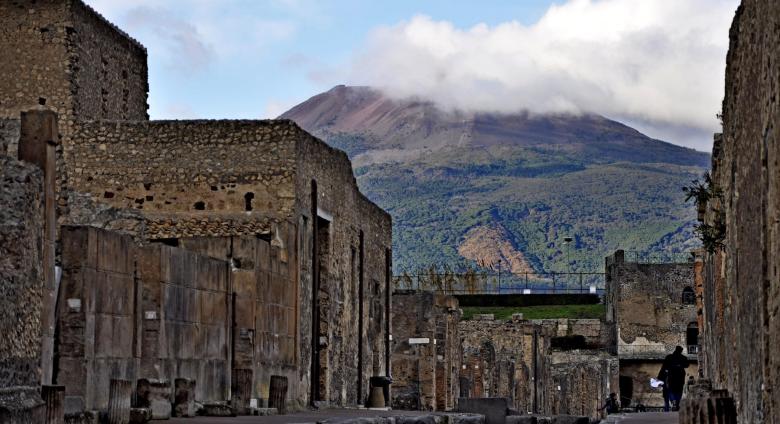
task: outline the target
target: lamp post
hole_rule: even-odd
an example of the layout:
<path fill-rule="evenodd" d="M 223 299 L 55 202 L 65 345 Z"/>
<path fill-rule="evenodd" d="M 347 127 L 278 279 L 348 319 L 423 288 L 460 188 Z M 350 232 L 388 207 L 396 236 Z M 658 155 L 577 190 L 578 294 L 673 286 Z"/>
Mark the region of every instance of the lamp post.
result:
<path fill-rule="evenodd" d="M 567 272 L 570 276 L 571 274 L 570 251 L 570 246 L 573 239 L 571 236 L 565 236 L 564 239 L 564 243 L 566 247 L 567 270 Z"/>

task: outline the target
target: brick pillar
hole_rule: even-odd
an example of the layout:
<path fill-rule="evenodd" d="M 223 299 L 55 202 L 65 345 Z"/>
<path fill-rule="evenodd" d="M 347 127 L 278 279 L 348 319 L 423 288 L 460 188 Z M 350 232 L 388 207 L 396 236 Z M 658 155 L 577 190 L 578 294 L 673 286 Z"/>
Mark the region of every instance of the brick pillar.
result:
<path fill-rule="evenodd" d="M 109 424 L 129 424 L 130 418 L 132 383 L 126 380 L 111 379 L 109 392 L 108 415 L 108 420 Z"/>
<path fill-rule="evenodd" d="M 20 160 L 35 164 L 44 171 L 44 225 L 42 249 L 42 258 L 44 287 L 43 294 L 43 309 L 41 314 L 42 342 L 41 367 L 43 384 L 52 384 L 54 327 L 55 323 L 56 288 L 55 275 L 56 205 L 56 164 L 55 147 L 58 143 L 58 135 L 57 116 L 54 112 L 45 110 L 34 110 L 21 113 L 21 124 L 18 156 Z"/>
<path fill-rule="evenodd" d="M 43 385 L 41 390 L 42 398 L 45 403 L 46 415 L 46 424 L 64 424 L 64 386 L 57 386 Z"/>

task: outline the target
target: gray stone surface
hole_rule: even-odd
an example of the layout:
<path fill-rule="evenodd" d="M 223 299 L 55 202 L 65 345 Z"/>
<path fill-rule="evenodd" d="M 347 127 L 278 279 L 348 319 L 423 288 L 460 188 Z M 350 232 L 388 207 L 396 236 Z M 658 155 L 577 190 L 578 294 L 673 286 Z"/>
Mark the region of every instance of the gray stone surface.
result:
<path fill-rule="evenodd" d="M 485 417 L 485 424 L 506 424 L 508 403 L 506 398 L 459 398 L 457 405 L 458 412 L 472 413 L 481 415 Z"/>

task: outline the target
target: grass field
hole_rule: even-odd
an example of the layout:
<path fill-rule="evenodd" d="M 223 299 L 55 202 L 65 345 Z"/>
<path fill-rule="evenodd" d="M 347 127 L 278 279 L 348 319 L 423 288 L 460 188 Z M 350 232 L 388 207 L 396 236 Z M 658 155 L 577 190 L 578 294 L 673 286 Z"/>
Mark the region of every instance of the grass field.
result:
<path fill-rule="evenodd" d="M 567 318 L 604 318 L 605 314 L 605 305 L 601 304 L 589 304 L 587 305 L 555 305 L 520 307 L 463 307 L 463 320 L 471 319 L 476 314 L 494 314 L 496 319 L 509 319 L 513 313 L 523 313 L 525 319 L 544 319 Z"/>

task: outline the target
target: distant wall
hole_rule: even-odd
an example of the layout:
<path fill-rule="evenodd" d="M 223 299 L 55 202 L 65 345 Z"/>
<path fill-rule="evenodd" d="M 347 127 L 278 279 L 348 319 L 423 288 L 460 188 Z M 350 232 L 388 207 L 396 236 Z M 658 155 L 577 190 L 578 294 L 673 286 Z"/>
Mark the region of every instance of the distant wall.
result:
<path fill-rule="evenodd" d="M 184 237 L 270 234 L 272 223 L 292 217 L 295 198 L 293 179 L 296 167 L 291 123 L 287 121 L 178 121 L 122 122 L 91 121 L 75 123 L 67 164 L 69 189 L 89 194 L 95 199 L 112 207 L 137 210 L 146 217 L 145 238 L 151 239 Z"/>
<path fill-rule="evenodd" d="M 721 227 L 726 231 L 723 246 L 705 257 L 703 298 L 704 336 L 704 376 L 712 380 L 713 389 L 725 389 L 735 400 L 739 423 L 780 422 L 780 356 L 776 353 L 780 340 L 780 320 L 777 315 L 780 304 L 780 150 L 780 116 L 778 110 L 780 67 L 780 53 L 777 48 L 779 19 L 776 4 L 752 0 L 744 0 L 737 10 L 729 33 L 730 45 L 726 61 L 725 95 L 722 110 L 723 134 L 716 137 L 713 149 L 712 180 L 723 194 L 708 201 L 704 222 L 714 228 Z"/>
<path fill-rule="evenodd" d="M 547 396 L 550 401 L 550 415 L 562 414 L 588 416 L 595 419 L 602 417 L 598 411 L 605 403 L 610 393 L 617 391 L 618 381 L 618 359 L 603 352 L 593 351 L 576 351 L 572 352 L 552 352 L 551 381 L 547 386 Z"/>
<path fill-rule="evenodd" d="M 460 316 L 457 301 L 454 297 L 425 292 L 395 292 L 393 296 L 392 318 L 394 331 L 391 357 L 393 377 L 391 406 L 396 409 L 429 410 L 449 410 L 455 408 L 455 401 L 459 396 L 460 350 L 460 335 L 458 331 L 458 323 Z"/>
<path fill-rule="evenodd" d="M 511 320 L 498 320 L 480 319 L 459 322 L 459 326 L 462 342 L 461 348 L 462 364 L 460 375 L 460 388 L 462 397 L 506 397 L 511 407 L 523 412 L 549 413 L 551 402 L 547 395 L 548 391 L 547 386 L 551 381 L 551 355 L 550 342 L 552 334 L 551 329 L 530 321 L 517 319 Z"/>
<path fill-rule="evenodd" d="M 686 334 L 689 325 L 697 326 L 696 306 L 692 303 L 683 303 L 683 292 L 687 288 L 693 292 L 694 286 L 694 263 L 662 264 L 645 264 L 626 262 L 622 251 L 618 251 L 606 260 L 606 286 L 605 301 L 607 305 L 607 323 L 614 323 L 617 343 L 617 351 L 621 358 L 637 358 L 662 359 L 679 345 L 687 349 Z"/>

